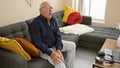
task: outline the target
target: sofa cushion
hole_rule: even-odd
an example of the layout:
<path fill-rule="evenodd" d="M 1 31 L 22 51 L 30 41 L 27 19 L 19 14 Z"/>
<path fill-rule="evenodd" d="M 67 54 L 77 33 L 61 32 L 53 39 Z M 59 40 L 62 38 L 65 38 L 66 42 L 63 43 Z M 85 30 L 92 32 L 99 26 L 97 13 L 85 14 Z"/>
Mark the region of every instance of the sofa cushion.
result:
<path fill-rule="evenodd" d="M 32 60 L 28 62 L 28 68 L 54 68 L 54 66 L 50 64 L 47 60 L 40 58 L 32 58 Z"/>
<path fill-rule="evenodd" d="M 88 16 L 82 16 L 82 20 L 81 24 L 90 25 L 92 25 L 92 17 Z"/>
<path fill-rule="evenodd" d="M 120 31 L 119 30 L 114 28 L 105 27 L 91 26 L 93 25 L 89 26 L 95 29 L 95 31 L 93 32 L 84 34 L 79 37 L 79 46 L 88 47 L 86 48 L 98 50 L 101 49 L 101 48 L 104 43 L 106 39 L 106 38 L 117 39 L 120 34 Z"/>
<path fill-rule="evenodd" d="M 60 28 L 61 27 L 68 25 L 67 24 L 62 22 L 62 19 L 64 14 L 64 10 L 60 10 L 62 11 L 54 12 L 53 15 L 55 18 Z"/>
<path fill-rule="evenodd" d="M 75 12 L 71 13 L 68 17 L 68 20 L 67 21 L 69 25 L 77 24 L 77 23 L 81 24 L 82 20 L 82 16 L 81 16 L 80 12 Z"/>
<path fill-rule="evenodd" d="M 71 41 L 77 43 L 79 40 L 79 35 L 71 34 L 69 34 L 61 33 L 62 37 L 62 40 Z"/>
<path fill-rule="evenodd" d="M 62 19 L 64 15 L 64 10 L 59 10 L 61 11 L 54 12 L 53 15 L 57 20 L 60 28 L 61 27 L 62 27 L 66 25 L 66 23 L 64 23 L 63 24 Z M 80 23 L 87 25 L 91 25 L 92 23 L 92 18 L 89 16 L 82 16 L 82 22 Z"/>
<path fill-rule="evenodd" d="M 27 61 L 31 60 L 31 58 L 29 54 L 25 51 L 24 50 L 20 44 L 15 40 L 6 38 L 7 37 L 0 37 L 0 48 L 2 48 L 16 53 L 20 55 L 24 56 Z"/>
<path fill-rule="evenodd" d="M 14 39 L 18 42 L 27 53 L 34 57 L 40 57 L 40 53 L 38 49 L 30 42 L 22 38 L 12 38 Z"/>
<path fill-rule="evenodd" d="M 75 12 L 79 12 L 79 11 L 72 8 L 68 5 L 65 5 L 64 11 L 64 15 L 62 19 L 62 22 L 67 23 L 68 17 L 71 13 Z"/>
<path fill-rule="evenodd" d="M 25 21 L 26 22 L 29 27 L 30 25 L 34 19 L 35 18 L 32 18 Z"/>
<path fill-rule="evenodd" d="M 17 23 L 16 23 L 8 25 L 1 27 L 0 28 L 0 36 L 3 37 L 13 38 L 18 37 L 26 39 L 26 40 L 31 41 L 31 39 L 28 31 L 28 27 L 26 23 L 24 22 L 19 22 Z"/>
<path fill-rule="evenodd" d="M 106 27 L 101 27 L 93 26 L 89 26 L 95 29 L 95 31 L 93 32 L 84 34 L 80 36 L 80 40 L 81 40 L 93 43 L 103 43 L 106 38 L 117 39 L 120 34 L 120 31 L 118 29 Z"/>

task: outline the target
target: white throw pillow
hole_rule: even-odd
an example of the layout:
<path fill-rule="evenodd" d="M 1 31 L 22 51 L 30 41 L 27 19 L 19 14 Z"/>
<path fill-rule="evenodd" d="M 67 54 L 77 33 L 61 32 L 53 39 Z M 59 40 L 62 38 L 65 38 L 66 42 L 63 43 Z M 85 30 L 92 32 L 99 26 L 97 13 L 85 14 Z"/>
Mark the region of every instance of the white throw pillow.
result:
<path fill-rule="evenodd" d="M 66 34 L 76 34 L 81 35 L 86 33 L 96 31 L 94 29 L 86 25 L 82 24 L 76 24 L 72 25 L 59 28 L 60 30 L 60 32 L 62 32 Z"/>

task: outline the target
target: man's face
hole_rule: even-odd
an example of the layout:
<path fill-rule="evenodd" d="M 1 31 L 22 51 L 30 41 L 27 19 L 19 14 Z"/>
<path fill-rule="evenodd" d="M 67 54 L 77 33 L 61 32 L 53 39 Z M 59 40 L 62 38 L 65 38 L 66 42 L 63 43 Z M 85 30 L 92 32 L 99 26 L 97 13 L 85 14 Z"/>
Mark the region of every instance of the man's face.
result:
<path fill-rule="evenodd" d="M 48 19 L 50 19 L 52 16 L 52 9 L 53 9 L 51 5 L 48 3 L 44 3 L 44 4 L 40 11 L 41 14 Z"/>

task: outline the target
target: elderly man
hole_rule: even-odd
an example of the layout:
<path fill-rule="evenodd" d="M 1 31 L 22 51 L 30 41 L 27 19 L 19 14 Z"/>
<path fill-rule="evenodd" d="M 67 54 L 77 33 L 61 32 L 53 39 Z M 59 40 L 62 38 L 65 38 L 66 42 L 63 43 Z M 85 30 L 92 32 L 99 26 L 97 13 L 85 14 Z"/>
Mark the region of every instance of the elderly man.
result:
<path fill-rule="evenodd" d="M 57 26 L 57 21 L 55 19 L 52 15 L 52 9 L 53 9 L 49 2 L 47 1 L 43 2 L 40 5 L 39 12 L 40 10 L 40 15 L 36 17 L 33 21 L 30 26 L 30 32 L 31 38 L 33 42 L 33 43 L 37 48 L 41 50 L 42 54 L 41 52 L 41 57 L 47 60 L 53 65 L 56 67 L 54 68 L 74 68 L 74 64 L 75 54 L 76 47 L 75 43 L 67 41 L 63 41 L 61 40 L 61 36 L 58 25 Z M 62 51 L 65 52 L 66 50 L 67 56 L 65 60 L 64 59 L 62 52 Z"/>

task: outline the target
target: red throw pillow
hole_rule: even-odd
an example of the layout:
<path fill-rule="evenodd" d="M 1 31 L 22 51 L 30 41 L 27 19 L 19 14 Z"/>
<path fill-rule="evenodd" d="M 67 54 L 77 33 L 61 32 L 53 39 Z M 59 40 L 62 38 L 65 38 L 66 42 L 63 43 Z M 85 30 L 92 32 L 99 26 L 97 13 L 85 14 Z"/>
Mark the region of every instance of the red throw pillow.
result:
<path fill-rule="evenodd" d="M 79 23 L 79 25 L 82 21 L 82 17 L 80 13 L 78 12 L 75 12 L 71 13 L 68 17 L 68 21 L 67 21 L 69 25 L 71 25 Z"/>

